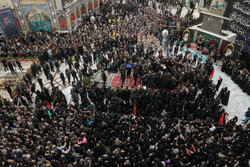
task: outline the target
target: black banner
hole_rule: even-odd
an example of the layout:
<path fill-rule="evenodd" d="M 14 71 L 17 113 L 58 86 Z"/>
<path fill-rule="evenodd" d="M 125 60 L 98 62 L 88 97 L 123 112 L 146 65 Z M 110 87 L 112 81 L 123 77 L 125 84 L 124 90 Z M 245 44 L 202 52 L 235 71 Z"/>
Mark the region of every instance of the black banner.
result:
<path fill-rule="evenodd" d="M 16 23 L 16 21 L 12 13 L 12 12 L 11 8 L 3 8 L 1 9 L 0 10 L 0 26 L 1 26 L 3 31 L 6 38 L 6 40 L 10 39 L 10 38 L 18 36 L 20 33 L 19 29 Z"/>
<path fill-rule="evenodd" d="M 233 19 L 233 20 L 229 25 L 229 30 L 237 34 L 238 36 L 235 43 L 239 45 L 243 46 L 243 51 L 249 55 L 250 55 L 250 0 L 229 0 L 228 3 L 227 8 L 224 15 Z"/>

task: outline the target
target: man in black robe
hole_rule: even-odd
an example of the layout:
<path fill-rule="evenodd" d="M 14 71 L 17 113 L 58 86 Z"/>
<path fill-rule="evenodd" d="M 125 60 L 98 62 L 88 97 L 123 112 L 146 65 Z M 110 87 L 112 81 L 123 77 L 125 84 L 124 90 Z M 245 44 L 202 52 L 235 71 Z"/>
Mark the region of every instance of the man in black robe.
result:
<path fill-rule="evenodd" d="M 216 85 L 216 90 L 217 92 L 222 82 L 222 80 L 221 76 L 220 76 L 218 81 Z"/>

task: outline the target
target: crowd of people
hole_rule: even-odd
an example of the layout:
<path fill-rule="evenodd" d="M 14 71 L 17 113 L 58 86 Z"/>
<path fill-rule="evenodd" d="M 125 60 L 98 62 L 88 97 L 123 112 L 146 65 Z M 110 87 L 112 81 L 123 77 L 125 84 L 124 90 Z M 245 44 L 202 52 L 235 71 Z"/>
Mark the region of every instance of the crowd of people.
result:
<path fill-rule="evenodd" d="M 238 62 L 234 61 L 230 58 L 228 58 L 223 62 L 222 67 L 222 69 L 221 70 L 227 74 L 227 75 L 231 77 L 231 78 L 235 83 L 239 85 L 239 86 L 243 91 L 249 95 L 250 95 L 250 79 L 249 74 L 248 72 L 244 70 L 243 66 Z"/>
<path fill-rule="evenodd" d="M 168 29 L 169 33 L 178 22 L 188 25 L 197 21 L 191 17 L 182 18 L 167 11 L 164 15 L 153 9 L 146 3 L 141 6 L 108 2 L 99 15 L 95 15 L 95 20 L 90 23 L 82 24 L 77 31 L 70 34 L 63 34 L 47 32 L 30 33 L 26 36 L 11 40 L 1 52 L 7 55 L 14 52 L 39 57 L 39 63 L 34 63 L 31 68 L 31 74 L 26 74 L 22 82 L 18 83 L 16 95 L 13 99 L 13 103 L 0 103 L 0 160 L 1 166 L 98 166 L 152 166 L 156 167 L 177 166 L 248 166 L 250 157 L 249 136 L 249 125 L 236 125 L 238 117 L 228 120 L 226 111 L 222 108 L 221 103 L 226 105 L 229 97 L 226 87 L 217 97 L 216 93 L 221 85 L 222 80 L 215 85 L 210 78 L 213 68 L 213 62 L 209 57 L 204 65 L 201 59 L 193 57 L 188 54 L 177 54 L 175 43 L 179 36 L 163 39 L 162 30 Z M 134 87 L 128 87 L 124 86 L 113 88 L 105 82 L 110 72 L 120 74 L 122 82 L 132 77 L 139 83 L 134 83 Z M 53 83 L 53 73 L 59 73 L 63 85 L 72 85 L 71 94 L 73 103 L 68 103 L 66 95 Z M 170 55 L 163 55 L 165 49 L 160 50 L 156 57 L 156 50 L 150 45 L 150 41 L 156 37 L 163 46 L 163 41 L 167 43 L 167 47 L 170 51 Z M 90 81 L 90 77 L 100 71 L 104 86 L 100 87 Z M 44 82 L 50 80 L 52 89 L 45 88 Z M 67 68 L 64 72 L 60 66 L 63 62 Z M 41 73 L 45 73 L 46 79 L 39 78 Z M 33 77 L 39 84 L 39 89 L 32 80 Z M 19 54 L 13 54 L 16 58 Z M 96 65 L 96 69 L 91 68 Z"/>
<path fill-rule="evenodd" d="M 13 75 L 15 75 L 13 74 L 17 75 L 17 69 L 15 68 L 19 67 L 17 68 L 22 72 L 24 70 L 22 66 L 20 61 L 18 59 L 15 61 L 9 60 L 8 62 L 6 59 L 2 59 L 1 62 L 2 63 L 4 67 L 4 71 L 10 70 Z"/>

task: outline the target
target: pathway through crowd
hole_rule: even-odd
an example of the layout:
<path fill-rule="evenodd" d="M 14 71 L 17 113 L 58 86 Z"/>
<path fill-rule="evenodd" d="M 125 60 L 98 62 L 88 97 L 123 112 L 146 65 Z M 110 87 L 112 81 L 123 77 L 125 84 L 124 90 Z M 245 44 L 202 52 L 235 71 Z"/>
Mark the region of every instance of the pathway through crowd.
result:
<path fill-rule="evenodd" d="M 241 88 L 236 84 L 235 84 L 229 76 L 225 73 L 221 71 L 221 66 L 219 65 L 214 65 L 215 72 L 214 73 L 213 82 L 216 84 L 220 76 L 221 76 L 223 80 L 219 90 L 218 93 L 222 88 L 226 87 L 229 89 L 230 93 L 230 97 L 229 99 L 228 106 L 223 106 L 228 114 L 229 114 L 229 119 L 234 118 L 232 117 L 237 116 L 238 118 L 238 124 L 242 123 L 243 118 L 244 120 L 244 115 L 250 105 L 250 96 L 243 92 Z"/>

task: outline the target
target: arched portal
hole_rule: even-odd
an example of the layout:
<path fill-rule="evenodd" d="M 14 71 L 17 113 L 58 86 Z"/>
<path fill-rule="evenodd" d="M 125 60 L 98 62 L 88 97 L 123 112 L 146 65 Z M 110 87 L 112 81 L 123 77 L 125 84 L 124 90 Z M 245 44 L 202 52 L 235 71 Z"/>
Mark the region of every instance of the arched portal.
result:
<path fill-rule="evenodd" d="M 42 11 L 36 8 L 33 8 L 27 13 L 26 18 L 29 24 L 31 30 L 34 31 L 38 31 L 42 30 L 47 31 L 51 31 L 52 29 L 52 25 L 50 17 L 45 13 Z"/>
<path fill-rule="evenodd" d="M 98 1 L 96 0 L 94 2 L 94 8 L 97 8 L 98 6 Z"/>
<path fill-rule="evenodd" d="M 60 29 L 64 31 L 67 30 L 67 26 L 66 17 L 64 16 L 60 16 L 59 19 Z"/>
<path fill-rule="evenodd" d="M 82 15 L 85 15 L 86 13 L 86 9 L 85 5 L 82 5 L 81 12 Z"/>
<path fill-rule="evenodd" d="M 88 5 L 88 11 L 92 10 L 92 2 L 90 1 Z"/>
<path fill-rule="evenodd" d="M 77 7 L 77 12 L 76 13 L 77 19 L 80 18 L 80 14 L 78 9 Z"/>
<path fill-rule="evenodd" d="M 75 15 L 74 13 L 71 13 L 71 19 L 70 17 L 71 21 L 72 28 L 76 27 L 75 26 L 75 18 L 76 20 Z"/>

